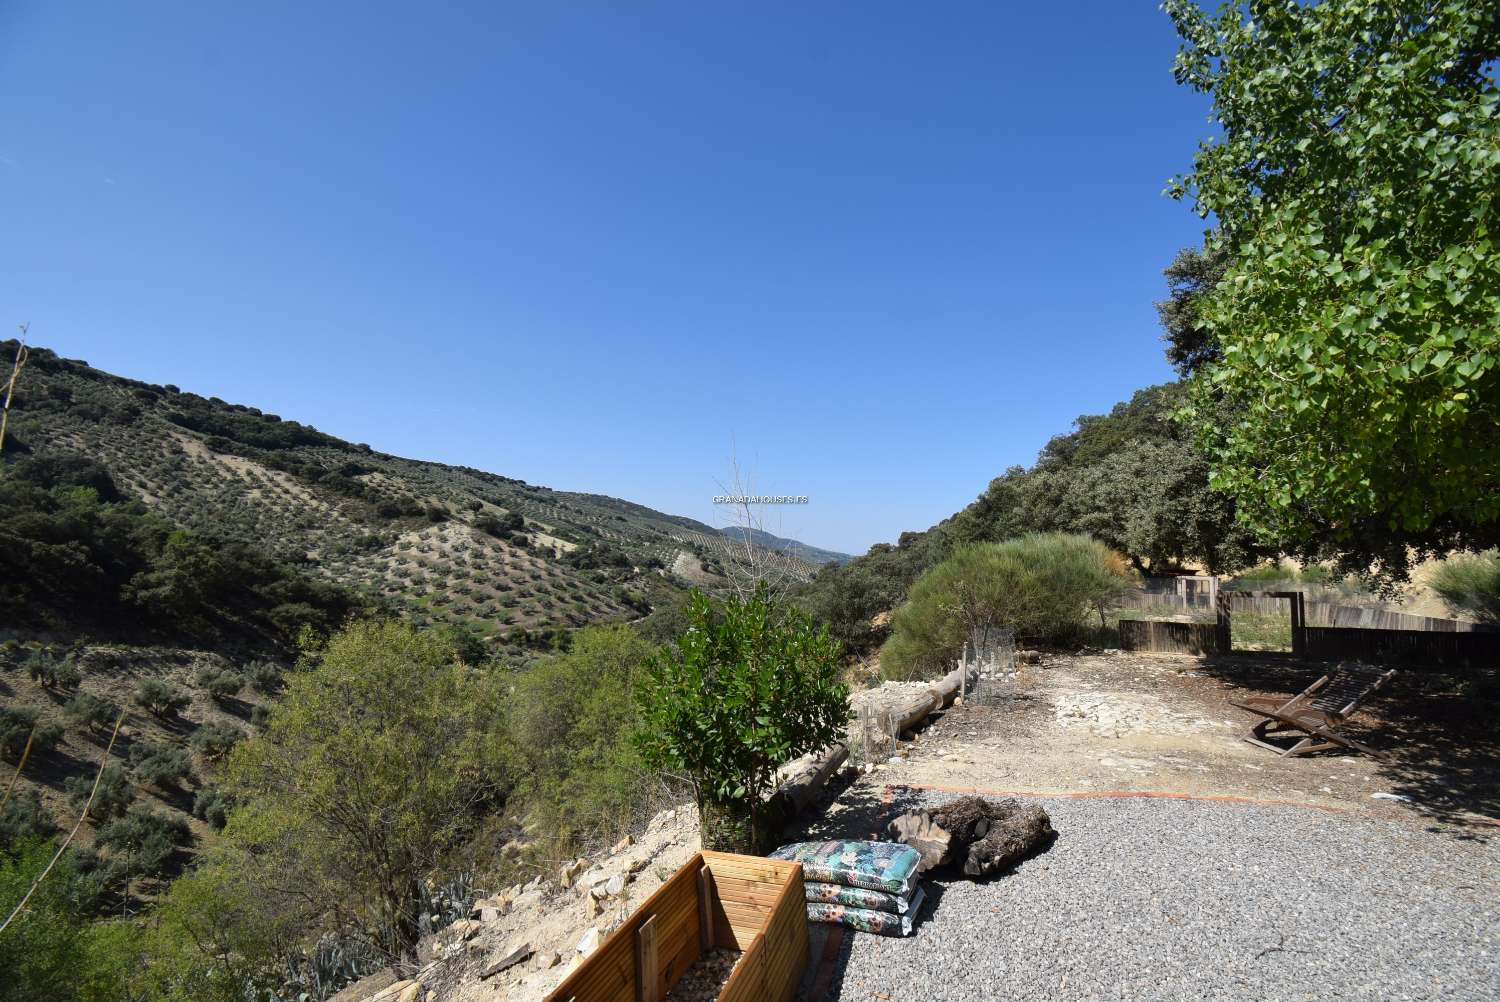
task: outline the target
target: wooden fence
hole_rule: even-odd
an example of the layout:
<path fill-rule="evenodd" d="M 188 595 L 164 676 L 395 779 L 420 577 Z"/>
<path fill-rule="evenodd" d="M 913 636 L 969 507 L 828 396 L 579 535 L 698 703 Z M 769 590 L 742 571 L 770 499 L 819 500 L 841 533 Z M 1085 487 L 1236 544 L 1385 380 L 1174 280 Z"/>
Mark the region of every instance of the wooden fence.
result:
<path fill-rule="evenodd" d="M 1411 667 L 1492 667 L 1500 665 L 1500 632 L 1447 632 L 1310 626 L 1303 629 L 1306 656 L 1324 660 L 1354 660 Z"/>
<path fill-rule="evenodd" d="M 1201 655 L 1212 655 L 1226 652 L 1220 650 L 1220 631 L 1216 623 L 1191 623 L 1149 620 L 1120 620 L 1119 627 L 1122 648 L 1128 650 Z"/>

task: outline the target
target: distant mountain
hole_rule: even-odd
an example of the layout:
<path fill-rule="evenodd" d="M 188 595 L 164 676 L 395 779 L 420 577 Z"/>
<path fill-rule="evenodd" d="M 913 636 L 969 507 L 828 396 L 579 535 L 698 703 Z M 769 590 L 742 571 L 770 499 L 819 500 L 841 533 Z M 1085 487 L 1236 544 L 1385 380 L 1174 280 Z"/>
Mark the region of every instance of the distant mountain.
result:
<path fill-rule="evenodd" d="M 829 563 L 844 564 L 853 559 L 852 555 L 818 548 L 793 539 L 783 538 L 758 529 L 746 529 L 740 526 L 731 526 L 720 529 L 720 533 L 738 541 L 743 541 L 747 535 L 755 546 L 795 556 L 815 566 L 822 566 Z"/>

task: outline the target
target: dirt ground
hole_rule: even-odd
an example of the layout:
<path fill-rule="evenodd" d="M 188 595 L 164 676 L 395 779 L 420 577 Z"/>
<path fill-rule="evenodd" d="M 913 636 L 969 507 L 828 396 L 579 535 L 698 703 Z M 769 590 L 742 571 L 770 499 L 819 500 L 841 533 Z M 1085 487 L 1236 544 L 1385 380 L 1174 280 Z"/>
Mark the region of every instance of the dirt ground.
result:
<path fill-rule="evenodd" d="M 1347 725 L 1350 735 L 1382 752 L 1381 759 L 1332 752 L 1287 759 L 1241 740 L 1255 718 L 1232 703 L 1251 695 L 1293 695 L 1315 680 L 1327 667 L 1283 657 L 1236 656 L 1210 659 L 1187 656 L 1106 652 L 1087 656 L 1044 656 L 1041 665 L 1023 666 L 1014 695 L 992 706 L 958 705 L 933 718 L 903 749 L 904 759 L 881 764 L 857 782 L 867 786 L 932 787 L 1090 796 L 1124 792 L 1283 801 L 1463 827 L 1500 825 L 1500 736 L 1494 727 L 1496 700 L 1457 689 L 1451 681 L 1407 672 L 1372 697 Z"/>

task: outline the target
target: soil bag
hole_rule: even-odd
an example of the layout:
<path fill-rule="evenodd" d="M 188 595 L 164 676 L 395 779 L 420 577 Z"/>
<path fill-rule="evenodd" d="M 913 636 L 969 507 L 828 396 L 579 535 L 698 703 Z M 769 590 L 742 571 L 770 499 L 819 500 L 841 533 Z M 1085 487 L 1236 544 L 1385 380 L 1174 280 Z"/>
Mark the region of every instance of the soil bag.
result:
<path fill-rule="evenodd" d="M 854 908 L 887 912 L 895 914 L 905 914 L 913 904 L 908 898 L 882 891 L 813 881 L 805 881 L 805 897 L 808 902 L 842 905 Z"/>
<path fill-rule="evenodd" d="M 899 843 L 840 840 L 788 844 L 770 853 L 771 858 L 801 862 L 806 881 L 835 884 L 881 891 L 908 899 L 916 883 L 920 856 L 916 849 Z"/>
<path fill-rule="evenodd" d="M 910 908 L 904 915 L 885 911 L 857 908 L 837 904 L 810 902 L 806 905 L 808 921 L 843 925 L 860 931 L 881 935 L 900 937 L 909 935 L 924 899 L 924 892 L 919 888 L 911 899 Z"/>

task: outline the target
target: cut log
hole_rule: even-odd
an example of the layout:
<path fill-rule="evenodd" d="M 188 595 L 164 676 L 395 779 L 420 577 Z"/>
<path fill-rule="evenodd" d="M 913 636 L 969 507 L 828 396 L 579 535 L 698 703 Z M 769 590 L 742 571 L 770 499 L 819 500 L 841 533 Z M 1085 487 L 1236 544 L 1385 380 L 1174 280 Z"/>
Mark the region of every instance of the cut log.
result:
<path fill-rule="evenodd" d="M 891 838 L 917 849 L 921 857 L 919 872 L 925 872 L 952 860 L 951 834 L 935 823 L 926 811 L 903 814 L 888 825 L 887 831 Z"/>
<path fill-rule="evenodd" d="M 957 845 L 952 852 L 953 862 L 961 864 L 964 873 L 971 876 L 991 876 L 1007 869 L 1031 854 L 1049 845 L 1056 836 L 1046 812 L 1037 805 L 1024 803 L 1012 798 L 996 801 L 988 801 L 978 797 L 965 797 L 931 811 L 931 820 L 948 832 Z"/>

